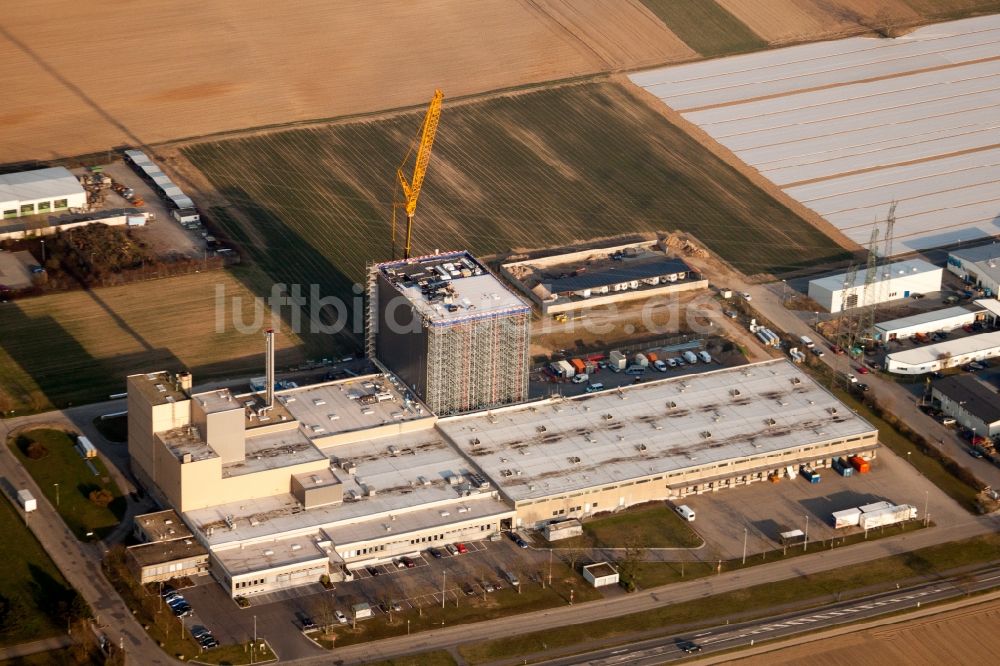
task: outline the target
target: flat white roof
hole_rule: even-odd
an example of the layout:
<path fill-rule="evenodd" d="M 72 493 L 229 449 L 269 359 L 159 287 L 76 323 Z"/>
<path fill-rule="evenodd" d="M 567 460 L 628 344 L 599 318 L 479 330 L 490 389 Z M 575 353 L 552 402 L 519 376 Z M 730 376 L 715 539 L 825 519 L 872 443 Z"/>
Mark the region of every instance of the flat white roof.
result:
<path fill-rule="evenodd" d="M 60 198 L 72 195 L 85 195 L 85 191 L 72 173 L 63 167 L 48 168 L 0 175 L 0 202 L 17 201 L 28 201 Z"/>
<path fill-rule="evenodd" d="M 655 475 L 722 464 L 728 461 L 804 446 L 811 443 L 872 433 L 875 429 L 791 363 L 779 360 L 652 382 L 566 399 L 551 400 L 482 414 L 441 419 L 437 426 L 514 501 L 552 496 Z"/>
<path fill-rule="evenodd" d="M 974 263 L 978 272 L 984 274 L 995 281 L 1000 282 L 1000 244 L 994 243 L 973 248 L 966 248 L 953 251 L 949 254 L 965 263 Z"/>
<path fill-rule="evenodd" d="M 989 298 L 987 299 L 978 299 L 974 301 L 976 305 L 988 311 L 994 315 L 1000 316 L 1000 302 L 995 298 Z"/>
<path fill-rule="evenodd" d="M 292 532 L 304 532 L 396 514 L 404 521 L 411 511 L 434 506 L 448 506 L 470 500 L 463 492 L 467 485 L 452 486 L 449 477 L 468 475 L 477 471 L 434 429 L 338 446 L 330 449 L 336 462 L 332 472 L 343 486 L 345 499 L 343 503 L 303 510 L 291 493 L 253 500 L 242 500 L 185 513 L 189 523 L 206 536 L 207 541 L 212 547 L 231 542 L 268 538 Z M 351 462 L 357 467 L 352 475 L 340 467 L 341 462 Z M 228 515 L 234 520 L 232 529 L 225 523 Z M 367 488 L 374 488 L 375 494 L 368 497 Z"/>
<path fill-rule="evenodd" d="M 944 356 L 956 357 L 1000 347 L 1000 331 L 994 331 L 921 346 L 887 355 L 887 362 L 891 360 L 897 363 L 918 366 L 940 360 Z"/>
<path fill-rule="evenodd" d="M 472 319 L 508 311 L 529 311 L 529 306 L 492 274 L 468 252 L 460 251 L 380 264 L 378 268 L 390 281 L 398 292 L 406 298 L 420 315 L 432 324 L 449 324 L 465 319 Z M 425 289 L 436 284 L 439 287 L 430 292 Z"/>
<path fill-rule="evenodd" d="M 244 461 L 227 463 L 222 466 L 222 474 L 223 478 L 245 475 L 266 470 L 325 460 L 326 456 L 297 428 L 260 435 L 254 435 L 252 430 L 248 431 L 245 441 L 245 457 Z"/>
<path fill-rule="evenodd" d="M 329 559 L 329 554 L 313 540 L 304 535 L 277 539 L 244 547 L 213 550 L 212 554 L 233 577 L 265 569 L 288 566 Z"/>
<path fill-rule="evenodd" d="M 886 267 L 888 273 L 886 277 L 890 279 L 902 279 L 908 276 L 944 270 L 941 268 L 919 258 L 893 263 Z M 854 285 L 844 286 L 848 275 L 843 273 L 810 280 L 810 285 L 816 285 L 831 291 L 838 291 L 851 288 L 864 286 L 866 278 L 866 269 L 859 269 L 855 278 Z"/>
<path fill-rule="evenodd" d="M 890 331 L 924 325 L 930 325 L 955 318 L 974 315 L 975 311 L 966 308 L 961 305 L 947 308 L 925 312 L 877 323 L 875 327 L 884 331 Z"/>
<path fill-rule="evenodd" d="M 376 426 L 433 417 L 429 411 L 412 392 L 407 389 L 393 375 L 373 374 L 324 384 L 279 391 L 276 399 L 296 419 L 302 424 L 305 434 L 322 446 L 322 440 L 332 435 L 353 431 L 361 431 Z M 359 438 L 364 438 L 363 433 L 359 433 Z"/>

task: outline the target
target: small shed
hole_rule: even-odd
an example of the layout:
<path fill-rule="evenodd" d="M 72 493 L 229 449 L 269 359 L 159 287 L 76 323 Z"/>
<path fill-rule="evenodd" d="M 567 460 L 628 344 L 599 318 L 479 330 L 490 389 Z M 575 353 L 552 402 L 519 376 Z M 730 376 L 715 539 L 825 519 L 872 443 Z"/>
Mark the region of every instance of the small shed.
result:
<path fill-rule="evenodd" d="M 361 602 L 352 606 L 352 613 L 355 620 L 363 619 L 372 617 L 372 611 L 370 605 L 365 602 Z"/>
<path fill-rule="evenodd" d="M 543 535 L 547 541 L 553 541 L 570 538 L 582 535 L 583 531 L 581 522 L 575 518 L 566 520 L 551 522 L 547 524 L 543 527 Z"/>
<path fill-rule="evenodd" d="M 600 562 L 583 567 L 583 576 L 594 588 L 617 584 L 619 581 L 619 572 L 610 564 L 606 562 Z"/>

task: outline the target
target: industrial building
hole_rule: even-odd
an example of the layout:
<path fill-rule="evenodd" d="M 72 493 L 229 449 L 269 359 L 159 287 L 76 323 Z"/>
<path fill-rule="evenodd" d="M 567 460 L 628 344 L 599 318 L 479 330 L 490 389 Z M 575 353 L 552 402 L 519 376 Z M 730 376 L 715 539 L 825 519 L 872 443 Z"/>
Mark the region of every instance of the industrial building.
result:
<path fill-rule="evenodd" d="M 0 210 L 4 219 L 35 215 L 49 214 L 74 209 L 86 209 L 87 203 L 86 192 L 72 173 L 64 167 L 48 168 L 0 175 Z"/>
<path fill-rule="evenodd" d="M 193 541 L 209 551 L 212 575 L 234 596 L 257 594 L 315 582 L 325 574 L 337 581 L 349 575 L 349 568 L 418 551 L 430 544 L 483 538 L 511 526 L 514 513 L 482 476 L 433 429 L 435 418 L 394 376 L 377 374 L 284 391 L 237 395 L 226 389 L 193 393 L 191 375 L 156 372 L 128 377 L 129 450 L 134 474 L 160 503 L 176 508 L 193 533 Z M 137 571 L 158 565 L 173 554 L 160 548 L 137 551 Z M 269 360 L 267 386 L 273 387 L 273 360 Z"/>
<path fill-rule="evenodd" d="M 928 373 L 1000 356 L 1000 331 L 992 331 L 927 345 L 888 354 L 885 361 L 885 369 L 890 372 L 915 375 Z"/>
<path fill-rule="evenodd" d="M 878 274 L 872 283 L 866 287 L 866 269 L 857 271 L 852 284 L 848 284 L 848 274 L 841 274 L 810 280 L 808 288 L 808 296 L 829 312 L 834 313 L 857 307 L 862 307 L 912 296 L 940 291 L 943 277 L 943 269 L 923 260 L 916 259 L 892 263 L 878 269 Z"/>
<path fill-rule="evenodd" d="M 939 310 L 920 313 L 875 324 L 873 336 L 874 340 L 883 342 L 899 339 L 907 339 L 918 333 L 948 332 L 976 322 L 985 318 L 985 314 L 982 308 L 977 307 L 973 310 L 960 306 L 956 306 Z"/>
<path fill-rule="evenodd" d="M 124 161 L 129 164 L 151 185 L 153 189 L 170 203 L 175 209 L 190 211 L 194 209 L 194 203 L 169 177 L 162 173 L 160 169 L 144 152 L 137 150 L 124 150 Z M 187 216 L 196 216 L 194 211 Z"/>
<path fill-rule="evenodd" d="M 527 399 L 531 309 L 519 297 L 509 290 L 468 252 L 451 252 L 374 265 L 369 272 L 367 339 L 369 357 L 383 364 L 404 381 L 428 406 L 435 415 L 443 416 L 516 403 Z"/>
<path fill-rule="evenodd" d="M 185 576 L 198 575 L 209 570 L 208 550 L 195 540 L 191 531 L 182 521 L 175 511 L 169 509 L 134 517 L 134 535 L 140 543 L 126 548 L 126 564 L 141 583 L 164 581 Z"/>
<path fill-rule="evenodd" d="M 932 385 L 932 400 L 944 413 L 956 419 L 957 423 L 981 436 L 990 437 L 1000 434 L 1000 396 L 995 389 L 981 381 L 973 375 L 955 375 L 936 380 Z"/>
<path fill-rule="evenodd" d="M 994 242 L 987 245 L 956 250 L 949 253 L 946 266 L 949 271 L 964 280 L 988 291 L 987 295 L 996 296 L 1000 291 L 1000 245 Z"/>
<path fill-rule="evenodd" d="M 515 507 L 518 526 L 535 527 L 556 519 L 579 518 L 653 500 L 674 499 L 762 481 L 805 463 L 814 468 L 828 467 L 835 457 L 853 455 L 875 457 L 878 431 L 791 363 L 777 360 L 663 380 L 566 399 L 556 398 L 510 408 L 440 420 L 437 427 L 499 488 L 501 494 Z"/>
<path fill-rule="evenodd" d="M 633 243 L 625 245 L 566 253 L 505 264 L 501 267 L 501 273 L 519 289 L 546 315 L 673 293 L 707 288 L 708 282 L 681 259 L 670 256 L 650 243 Z"/>

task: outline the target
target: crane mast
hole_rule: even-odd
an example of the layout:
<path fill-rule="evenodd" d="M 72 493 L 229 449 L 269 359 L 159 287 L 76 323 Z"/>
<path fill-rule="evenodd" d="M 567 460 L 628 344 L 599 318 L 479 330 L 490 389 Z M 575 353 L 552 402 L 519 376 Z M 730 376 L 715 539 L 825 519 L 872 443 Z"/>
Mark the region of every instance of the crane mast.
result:
<path fill-rule="evenodd" d="M 443 96 L 442 90 L 436 90 L 427 110 L 421 130 L 420 139 L 413 171 L 412 180 L 408 181 L 403 169 L 409 158 L 408 153 L 402 164 L 397 170 L 397 179 L 402 189 L 404 197 L 403 203 L 407 217 L 404 251 L 404 259 L 409 259 L 412 246 L 412 228 L 416 207 L 428 166 L 441 112 L 441 107 Z M 393 258 L 395 258 L 396 238 L 396 212 L 397 204 L 393 204 L 392 232 Z"/>

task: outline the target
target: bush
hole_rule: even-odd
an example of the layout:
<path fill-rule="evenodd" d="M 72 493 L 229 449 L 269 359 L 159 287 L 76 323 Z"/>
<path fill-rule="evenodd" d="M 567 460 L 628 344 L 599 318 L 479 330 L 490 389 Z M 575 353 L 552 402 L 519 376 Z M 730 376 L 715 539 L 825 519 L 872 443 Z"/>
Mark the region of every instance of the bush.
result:
<path fill-rule="evenodd" d="M 90 492 L 88 496 L 91 502 L 96 505 L 103 508 L 107 507 L 114 499 L 110 491 L 103 489 L 99 489 Z"/>
<path fill-rule="evenodd" d="M 32 441 L 25 447 L 24 452 L 29 459 L 35 460 L 39 460 L 46 457 L 50 451 L 41 443 L 36 441 Z"/>

